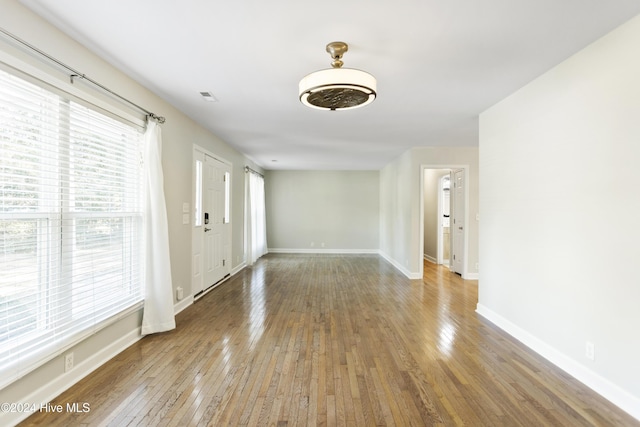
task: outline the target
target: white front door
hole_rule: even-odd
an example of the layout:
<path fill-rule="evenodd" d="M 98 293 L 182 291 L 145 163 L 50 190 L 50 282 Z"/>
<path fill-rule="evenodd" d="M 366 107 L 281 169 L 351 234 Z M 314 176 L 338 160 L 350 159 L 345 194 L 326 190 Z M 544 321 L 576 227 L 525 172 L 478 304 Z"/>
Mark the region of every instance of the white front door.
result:
<path fill-rule="evenodd" d="M 204 270 L 203 285 L 205 289 L 216 283 L 230 273 L 230 239 L 229 196 L 228 192 L 230 187 L 230 165 L 205 154 L 203 169 L 203 195 L 202 199 L 203 209 L 203 250 Z"/>
<path fill-rule="evenodd" d="M 464 229 L 465 207 L 465 179 L 464 170 L 457 170 L 454 172 L 453 187 L 453 210 L 452 214 L 453 218 L 451 222 L 452 244 L 452 256 L 451 265 L 454 272 L 464 276 L 464 245 L 465 233 Z"/>

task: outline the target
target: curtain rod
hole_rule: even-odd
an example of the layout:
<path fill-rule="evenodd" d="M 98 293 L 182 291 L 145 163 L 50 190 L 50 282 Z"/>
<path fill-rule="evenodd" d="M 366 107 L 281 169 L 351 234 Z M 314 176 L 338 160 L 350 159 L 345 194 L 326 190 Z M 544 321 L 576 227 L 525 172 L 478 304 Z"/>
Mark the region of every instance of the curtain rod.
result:
<path fill-rule="evenodd" d="M 34 46 L 11 33 L 0 27 L 0 32 L 17 42 L 67 70 L 72 73 L 70 76 L 70 81 L 72 85 L 76 77 L 84 80 L 124 102 L 134 107 L 143 112 L 148 116 L 156 120 L 160 123 L 164 123 L 166 118 L 157 115 L 136 104 L 128 99 L 116 93 L 66 64 L 46 53 Z"/>
<path fill-rule="evenodd" d="M 245 172 L 251 172 L 256 174 L 264 178 L 264 175 L 261 173 L 253 169 L 248 166 L 245 166 Z"/>

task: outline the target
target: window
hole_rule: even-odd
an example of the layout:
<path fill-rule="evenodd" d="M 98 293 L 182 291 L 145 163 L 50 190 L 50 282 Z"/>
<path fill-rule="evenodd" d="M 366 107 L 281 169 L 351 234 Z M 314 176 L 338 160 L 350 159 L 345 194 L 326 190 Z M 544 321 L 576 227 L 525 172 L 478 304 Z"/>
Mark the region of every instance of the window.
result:
<path fill-rule="evenodd" d="M 141 129 L 8 73 L 0 69 L 0 242 L 0 387 L 35 367 L 99 328 L 107 320 L 142 301 L 143 289 L 141 273 L 142 201 Z"/>
<path fill-rule="evenodd" d="M 195 165 L 195 192 L 194 221 L 194 225 L 198 227 L 202 226 L 203 217 L 202 212 L 202 160 L 196 160 Z"/>

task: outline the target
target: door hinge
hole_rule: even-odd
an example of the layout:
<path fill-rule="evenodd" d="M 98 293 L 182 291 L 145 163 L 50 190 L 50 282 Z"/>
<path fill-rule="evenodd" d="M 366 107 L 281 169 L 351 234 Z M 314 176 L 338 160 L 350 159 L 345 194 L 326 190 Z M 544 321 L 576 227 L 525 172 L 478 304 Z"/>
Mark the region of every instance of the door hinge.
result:
<path fill-rule="evenodd" d="M 224 260 L 223 258 L 222 263 L 224 267 L 225 265 L 226 260 Z"/>

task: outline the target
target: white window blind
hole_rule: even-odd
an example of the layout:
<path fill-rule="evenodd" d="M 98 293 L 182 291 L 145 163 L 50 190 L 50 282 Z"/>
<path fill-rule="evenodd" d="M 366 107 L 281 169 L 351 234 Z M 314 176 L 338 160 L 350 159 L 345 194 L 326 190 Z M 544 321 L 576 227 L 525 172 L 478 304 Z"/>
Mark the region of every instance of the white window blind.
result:
<path fill-rule="evenodd" d="M 143 301 L 143 290 L 141 273 L 142 202 L 141 129 L 110 117 L 4 71 L 0 72 L 0 388 L 94 332 L 116 316 Z"/>

